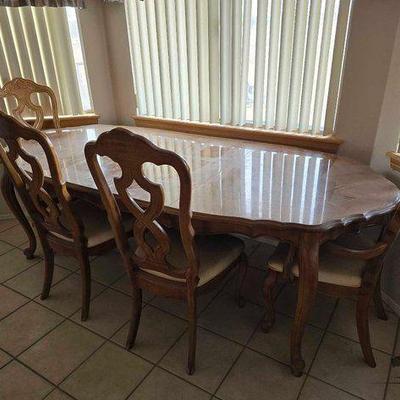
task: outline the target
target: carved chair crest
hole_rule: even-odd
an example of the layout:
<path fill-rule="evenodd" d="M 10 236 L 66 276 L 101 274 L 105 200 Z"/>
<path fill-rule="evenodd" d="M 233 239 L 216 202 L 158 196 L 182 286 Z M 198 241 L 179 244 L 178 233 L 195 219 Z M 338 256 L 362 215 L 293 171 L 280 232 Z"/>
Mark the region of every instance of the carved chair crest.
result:
<path fill-rule="evenodd" d="M 54 124 L 56 128 L 60 127 L 57 102 L 54 92 L 50 87 L 38 84 L 28 79 L 22 78 L 15 78 L 3 84 L 5 85 L 0 90 L 0 98 L 5 98 L 11 96 L 15 97 L 18 106 L 12 110 L 11 114 L 23 124 L 29 126 L 24 120 L 22 116 L 25 107 L 33 111 L 37 117 L 33 126 L 37 129 L 42 129 L 44 118 L 44 111 L 42 107 L 32 102 L 31 95 L 35 93 L 39 94 L 44 93 L 49 96 Z"/>
<path fill-rule="evenodd" d="M 119 247 L 122 254 L 130 252 L 130 259 L 134 264 L 146 269 L 155 270 L 171 276 L 184 279 L 197 277 L 198 268 L 194 250 L 194 232 L 191 220 L 191 178 L 189 168 L 184 160 L 175 153 L 158 147 L 142 136 L 133 133 L 123 128 L 116 128 L 110 131 L 102 133 L 96 142 L 89 142 L 85 148 L 86 159 L 93 177 L 99 190 Z M 157 220 L 164 210 L 164 191 L 162 185 L 151 181 L 145 176 L 143 167 L 145 163 L 150 163 L 160 166 L 164 165 L 172 167 L 178 174 L 180 185 L 179 210 L 179 220 L 180 234 L 187 261 L 187 269 L 178 269 L 167 261 L 171 243 L 169 234 Z M 129 247 L 127 238 L 121 224 L 121 211 L 100 166 L 97 156 L 106 156 L 119 165 L 121 172 L 121 177 L 114 177 L 114 183 L 118 198 L 124 206 L 134 217 L 133 235 L 139 250 L 134 255 Z M 151 195 L 147 206 L 143 207 L 131 197 L 128 189 L 134 182 Z"/>
<path fill-rule="evenodd" d="M 72 239 L 74 235 L 83 236 L 83 227 L 81 222 L 72 210 L 70 204 L 71 199 L 61 175 L 60 165 L 52 145 L 46 135 L 34 128 L 23 125 L 15 119 L 0 111 L 0 139 L 3 139 L 8 148 L 7 150 L 1 142 L 0 149 L 0 155 L 4 165 L 24 203 L 34 219 L 36 223 L 40 223 L 46 230 L 57 233 Z M 43 169 L 38 159 L 30 154 L 23 148 L 21 139 L 35 141 L 43 150 L 47 160 L 52 181 L 51 185 L 55 192 L 53 196 L 46 190 Z M 30 165 L 31 172 L 29 173 L 22 167 L 19 159 Z"/>

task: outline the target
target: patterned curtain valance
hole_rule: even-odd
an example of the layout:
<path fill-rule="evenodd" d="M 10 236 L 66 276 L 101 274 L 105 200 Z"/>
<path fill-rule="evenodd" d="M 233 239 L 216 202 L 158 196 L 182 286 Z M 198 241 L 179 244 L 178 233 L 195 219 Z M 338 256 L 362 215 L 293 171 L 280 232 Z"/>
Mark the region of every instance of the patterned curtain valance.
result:
<path fill-rule="evenodd" d="M 0 6 L 13 7 L 23 7 L 27 6 L 40 7 L 68 7 L 85 8 L 85 0 L 0 0 Z"/>

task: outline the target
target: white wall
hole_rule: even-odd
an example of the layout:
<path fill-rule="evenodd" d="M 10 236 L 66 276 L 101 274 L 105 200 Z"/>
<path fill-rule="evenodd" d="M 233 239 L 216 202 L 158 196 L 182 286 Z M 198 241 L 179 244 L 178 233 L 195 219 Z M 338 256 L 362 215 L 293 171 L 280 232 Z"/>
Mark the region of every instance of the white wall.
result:
<path fill-rule="evenodd" d="M 390 179 L 400 185 L 400 173 L 395 171 L 390 168 L 386 152 L 396 150 L 400 134 L 400 24 L 399 24 L 396 36 L 383 102 L 371 162 L 371 167 L 378 172 L 383 174 Z M 385 300 L 400 314 L 400 237 L 385 258 L 382 288 L 385 296 Z"/>
<path fill-rule="evenodd" d="M 113 85 L 113 92 L 116 110 L 116 116 L 119 123 L 133 125 L 132 117 L 136 112 L 136 101 L 135 97 L 129 46 L 128 34 L 126 20 L 125 10 L 123 5 L 118 3 L 109 3 L 104 6 L 105 22 L 108 49 L 110 60 L 111 77 Z"/>
<path fill-rule="evenodd" d="M 400 13 L 400 0 L 355 0 L 345 68 L 344 73 L 342 94 L 337 119 L 336 134 L 346 142 L 341 146 L 339 154 L 352 158 L 367 164 L 370 162 L 379 121 L 386 84 Z"/>
<path fill-rule="evenodd" d="M 399 181 L 400 174 L 393 171 L 390 167 L 386 153 L 389 151 L 396 151 L 400 133 L 400 25 L 399 23 L 394 45 L 388 77 L 385 89 L 383 102 L 377 131 L 374 143 L 374 147 L 371 160 L 371 167 L 378 172 L 383 174 L 395 181 Z"/>
<path fill-rule="evenodd" d="M 81 30 L 83 42 L 83 48 L 86 59 L 89 83 L 95 112 L 100 115 L 100 123 L 118 123 L 114 95 L 113 82 L 111 72 L 111 63 L 117 62 L 117 60 L 111 60 L 109 53 L 109 48 L 107 40 L 107 33 L 105 27 L 105 15 L 103 2 L 99 0 L 86 0 L 87 8 L 78 11 L 78 18 Z"/>
<path fill-rule="evenodd" d="M 106 123 L 133 124 L 132 117 L 136 111 L 134 88 L 130 58 L 128 37 L 124 5 L 120 3 L 112 3 L 104 4 L 102 0 L 88 0 L 86 9 L 77 11 L 80 23 L 92 96 L 95 112 L 100 115 L 100 122 Z"/>

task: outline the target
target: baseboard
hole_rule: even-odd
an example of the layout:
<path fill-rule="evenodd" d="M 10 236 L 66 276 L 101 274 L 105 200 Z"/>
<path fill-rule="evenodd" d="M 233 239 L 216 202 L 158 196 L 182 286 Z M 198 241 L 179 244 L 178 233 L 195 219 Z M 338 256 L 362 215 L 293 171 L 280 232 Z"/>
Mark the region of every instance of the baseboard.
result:
<path fill-rule="evenodd" d="M 400 304 L 396 303 L 392 298 L 383 291 L 382 292 L 382 299 L 392 310 L 392 311 L 400 317 Z"/>

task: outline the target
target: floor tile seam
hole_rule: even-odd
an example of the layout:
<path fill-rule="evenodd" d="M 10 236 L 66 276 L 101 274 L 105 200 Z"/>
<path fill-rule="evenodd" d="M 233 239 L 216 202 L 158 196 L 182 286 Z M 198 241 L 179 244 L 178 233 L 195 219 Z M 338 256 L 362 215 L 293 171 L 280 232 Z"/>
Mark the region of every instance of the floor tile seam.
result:
<path fill-rule="evenodd" d="M 150 371 L 146 375 L 135 387 L 128 395 L 125 399 L 126 400 L 137 390 L 146 379 L 156 368 L 160 368 L 169 373 L 171 373 L 176 377 L 193 386 L 198 387 L 187 381 L 178 375 L 175 374 L 161 367 L 160 364 L 165 357 L 186 333 L 188 330 L 187 326 L 180 335 L 178 335 L 177 339 L 172 343 L 159 360 L 155 363 L 153 363 L 153 365 Z M 205 392 L 209 394 L 211 393 L 207 392 Z M 130 351 L 134 352 L 133 350 Z"/>
<path fill-rule="evenodd" d="M 40 259 L 35 262 L 29 265 L 24 269 L 21 271 L 20 271 L 14 275 L 11 276 L 5 280 L 1 282 L 2 284 L 9 280 L 14 278 L 25 272 L 32 267 L 38 264 L 42 261 L 44 260 Z M 1 255 L 0 257 L 1 259 Z"/>
<path fill-rule="evenodd" d="M 258 329 L 260 329 L 263 318 L 257 323 L 257 324 L 253 331 L 249 336 L 245 344 L 246 345 L 242 345 L 242 348 L 230 367 L 226 373 L 223 377 L 220 383 L 216 389 L 213 394 L 215 396 L 219 389 L 220 389 L 234 367 L 237 363 L 241 356 L 248 347 L 248 345 Z"/>
<path fill-rule="evenodd" d="M 46 395 L 47 396 L 42 399 L 43 400 L 45 400 L 49 398 L 52 393 L 58 390 L 59 391 L 60 391 L 66 395 L 70 397 L 72 398 L 70 399 L 76 400 L 80 400 L 76 398 L 77 397 L 72 396 L 60 388 L 58 387 L 54 387 L 54 389 Z"/>
<path fill-rule="evenodd" d="M 15 221 L 15 225 L 13 225 L 2 230 L 0 230 L 0 233 L 6 232 L 8 230 L 15 227 L 16 226 L 20 225 L 20 224 L 16 219 Z M 8 218 L 10 219 L 5 219 L 0 221 L 0 222 L 10 220 L 14 219 L 12 218 Z"/>
<path fill-rule="evenodd" d="M 312 368 L 313 365 L 321 348 L 323 342 L 326 335 L 328 331 L 327 330 L 329 326 L 338 307 L 339 301 L 339 299 L 337 299 L 329 317 L 329 319 L 326 328 L 323 332 L 321 338 L 319 342 L 316 350 L 308 368 L 306 369 L 306 373 L 307 377 L 306 378 L 303 382 L 299 391 L 297 398 L 297 400 L 299 400 L 302 392 Z"/>
<path fill-rule="evenodd" d="M 17 311 L 24 306 L 25 306 L 29 303 L 34 301 L 34 300 L 21 293 L 10 287 L 4 285 L 0 283 L 0 286 L 2 286 L 7 289 L 22 297 L 24 297 L 27 301 L 13 310 L 8 313 L 2 317 L 0 319 L 0 323 L 5 319 Z"/>
<path fill-rule="evenodd" d="M 311 378 L 321 382 L 331 387 L 341 391 L 347 394 L 357 398 L 361 400 L 368 400 L 364 398 L 347 390 L 340 387 L 324 380 L 318 377 L 313 375 L 310 373 L 309 375 L 308 373 L 308 378 Z"/>
<path fill-rule="evenodd" d="M 355 339 L 341 334 L 330 331 L 327 329 L 326 328 L 326 333 L 334 336 L 342 338 L 357 344 L 360 345 L 360 343 L 357 339 L 356 341 Z M 372 350 L 385 355 L 390 356 L 391 356 L 391 353 L 375 347 L 371 345 Z"/>
<path fill-rule="evenodd" d="M 76 400 L 80 400 L 76 398 L 76 397 L 69 393 L 59 386 L 61 383 L 60 381 L 60 384 L 56 384 L 51 381 L 46 377 L 26 363 L 22 360 L 16 358 L 15 361 L 16 361 L 40 377 L 48 383 L 53 387 L 53 390 L 47 394 L 45 398 L 49 396 L 51 392 L 52 392 L 57 389 L 58 389 L 69 396 Z"/>
<path fill-rule="evenodd" d="M 394 346 L 393 344 L 392 358 L 394 357 L 398 339 L 400 344 L 400 318 L 398 321 L 396 332 Z M 386 381 L 383 399 L 385 400 L 386 399 L 389 386 L 389 384 L 391 373 L 393 367 L 391 362 L 388 369 L 388 373 Z"/>
<path fill-rule="evenodd" d="M 104 347 L 107 342 L 106 340 L 103 340 L 103 342 L 93 350 L 91 351 L 89 355 L 76 366 L 57 384 L 52 383 L 57 387 L 61 388 L 61 385 L 75 372 L 84 364 L 97 352 L 103 347 Z M 69 394 L 69 392 L 64 391 Z"/>
<path fill-rule="evenodd" d="M 10 247 L 10 249 L 9 249 L 4 252 L 0 254 L 0 257 L 8 253 L 9 252 L 14 250 L 17 249 L 21 251 L 22 250 L 18 247 L 16 247 L 7 242 L 2 239 L 0 239 L 0 243 L 4 244 Z"/>
<path fill-rule="evenodd" d="M 247 349 L 257 353 L 260 355 L 267 357 L 284 365 L 286 365 L 287 366 L 291 364 L 286 363 L 274 358 L 273 357 L 262 352 L 247 345 L 237 341 L 211 329 L 198 324 L 197 326 L 202 329 L 217 336 L 234 344 L 247 348 Z M 161 308 L 160 307 L 153 304 L 148 304 L 151 306 L 158 309 L 160 311 L 164 312 L 169 315 L 173 317 L 177 318 L 185 322 L 187 322 L 188 321 L 184 318 Z M 259 326 L 262 321 L 262 317 L 258 323 L 257 321 L 257 327 L 260 327 Z M 249 342 L 252 337 L 253 333 L 252 334 L 251 332 Z"/>
<path fill-rule="evenodd" d="M 185 329 L 159 360 L 156 364 L 155 366 L 173 375 L 183 381 L 203 391 L 212 396 L 213 394 L 205 389 L 187 380 L 183 377 L 164 367 L 161 364 L 164 359 L 173 348 L 184 336 L 188 331 L 188 327 L 185 328 Z M 197 352 L 196 350 L 196 354 L 197 356 Z M 194 375 L 196 372 L 195 370 Z M 185 361 L 186 363 L 186 358 Z"/>
<path fill-rule="evenodd" d="M 59 327 L 61 325 L 65 322 L 66 318 L 62 316 L 62 320 L 49 330 L 38 338 L 27 347 L 23 350 L 21 351 L 17 354 L 15 356 L 16 359 L 20 360 L 20 356 L 27 351 L 36 344 Z"/>
<path fill-rule="evenodd" d="M 17 249 L 22 250 L 20 246 L 21 246 L 26 243 L 29 243 L 29 241 L 24 241 L 20 243 L 16 244 L 8 242 L 8 241 L 3 238 L 1 241 Z M 8 228 L 6 231 L 0 232 L 0 235 L 9 230 Z M 13 227 L 9 229 L 16 228 L 14 227 Z"/>
<path fill-rule="evenodd" d="M 29 267 L 25 270 L 12 277 L 7 280 L 2 282 L 2 285 L 8 289 L 10 289 L 19 294 L 32 300 L 40 296 L 40 293 L 37 294 L 32 298 L 28 296 L 14 288 L 10 286 L 6 285 L 6 283 L 22 274 L 32 268 L 36 266 L 37 266 L 38 262 Z M 60 268 L 61 268 L 68 272 L 65 276 L 56 282 L 51 284 L 51 288 L 55 287 L 57 285 L 62 282 L 73 274 L 73 272 L 65 268 L 58 265 L 56 266 Z"/>

